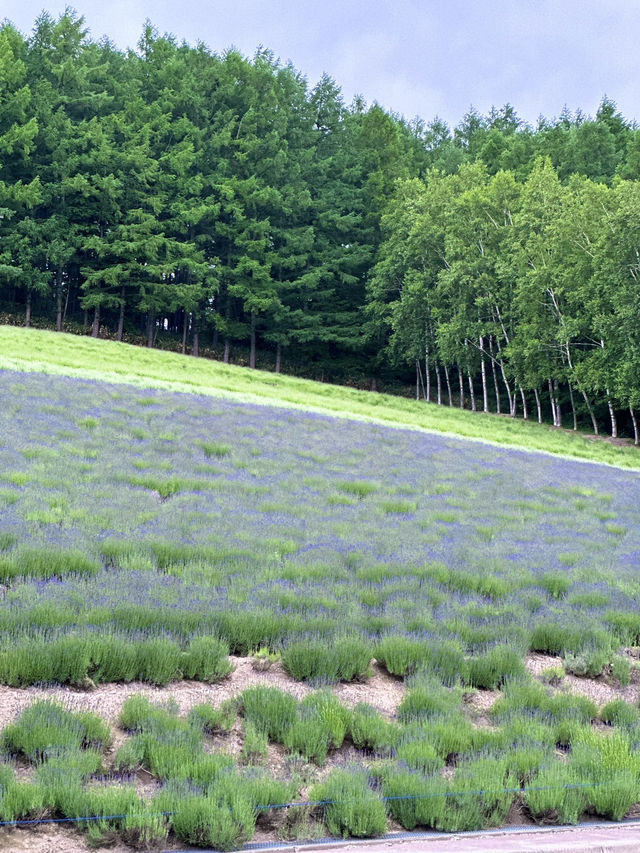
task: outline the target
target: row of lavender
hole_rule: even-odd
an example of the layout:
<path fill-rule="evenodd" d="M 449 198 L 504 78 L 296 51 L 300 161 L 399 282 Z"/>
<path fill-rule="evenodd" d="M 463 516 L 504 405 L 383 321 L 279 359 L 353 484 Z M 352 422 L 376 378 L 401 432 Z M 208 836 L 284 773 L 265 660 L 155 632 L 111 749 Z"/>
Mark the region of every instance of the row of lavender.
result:
<path fill-rule="evenodd" d="M 636 644 L 640 635 L 637 570 L 640 565 L 640 477 L 632 472 L 291 410 L 65 378 L 4 372 L 0 373 L 0 578 L 4 586 L 4 606 L 0 618 L 0 678 L 13 684 L 37 645 L 61 649 L 60 657 L 82 659 L 87 673 L 123 679 L 104 662 L 128 643 L 140 648 L 141 659 L 161 659 L 160 671 L 176 678 L 189 671 L 185 658 L 198 636 L 222 637 L 233 653 L 245 654 L 263 646 L 282 652 L 300 677 L 328 680 L 347 677 L 336 658 L 336 645 L 361 649 L 357 661 L 376 656 L 399 675 L 407 672 L 433 648 L 447 648 L 461 669 L 488 660 L 486 684 L 497 683 L 515 667 L 509 651 L 521 657 L 528 648 L 565 654 L 575 668 L 592 674 L 607 663 L 620 644 Z M 34 672 L 32 680 L 66 680 L 56 673 Z M 157 670 L 131 665 L 125 671 L 137 677 Z"/>
<path fill-rule="evenodd" d="M 183 842 L 227 851 L 250 839 L 256 828 L 278 829 L 281 837 L 302 839 L 318 831 L 340 836 L 376 836 L 386 832 L 388 814 L 407 829 L 424 826 L 446 831 L 472 830 L 502 824 L 513 805 L 546 822 L 575 823 L 586 812 L 619 821 L 640 798 L 640 760 L 637 753 L 640 724 L 639 709 L 620 700 L 602 708 L 598 718 L 614 730 L 606 736 L 590 727 L 599 713 L 587 698 L 559 694 L 525 679 L 512 681 L 491 711 L 492 727 L 473 726 L 464 707 L 461 687 L 448 688 L 420 673 L 411 679 L 395 720 L 386 719 L 365 703 L 348 710 L 329 690 L 310 693 L 301 702 L 273 687 L 253 686 L 217 707 L 204 703 L 193 707 L 186 718 L 178 716 L 176 705 L 153 705 L 143 695 L 132 695 L 124 702 L 118 722 L 126 735 L 110 758 L 104 752 L 112 741 L 109 725 L 90 712 L 73 713 L 47 700 L 34 703 L 0 734 L 5 760 L 0 766 L 0 821 L 48 819 L 80 822 L 97 845 L 119 837 L 138 849 L 151 849 L 163 842 L 170 831 Z M 272 744 L 279 744 L 285 758 L 276 775 L 265 768 Z M 13 766 L 16 760 L 31 765 L 30 781 L 18 781 Z M 144 770 L 147 788 L 144 800 L 135 787 L 136 771 Z M 241 737 L 242 749 L 232 754 L 228 737 L 231 729 Z M 563 762 L 557 759 L 558 744 L 568 756 Z M 334 766 L 322 773 L 328 759 Z"/>

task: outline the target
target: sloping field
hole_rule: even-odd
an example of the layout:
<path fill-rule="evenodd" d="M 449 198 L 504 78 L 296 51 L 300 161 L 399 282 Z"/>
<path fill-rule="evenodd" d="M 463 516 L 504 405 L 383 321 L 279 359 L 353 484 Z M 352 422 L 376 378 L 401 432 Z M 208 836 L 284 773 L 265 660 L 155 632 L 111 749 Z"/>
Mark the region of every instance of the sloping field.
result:
<path fill-rule="evenodd" d="M 228 383 L 242 375 L 244 400 L 208 394 L 136 387 L 123 378 L 149 384 L 157 365 L 120 375 L 118 382 L 54 375 L 82 362 L 83 338 L 65 355 L 56 338 L 16 334 L 13 342 L 33 341 L 31 371 L 0 371 L 0 668 L 6 761 L 0 768 L 0 818 L 104 816 L 86 824 L 94 840 L 116 838 L 129 844 L 162 845 L 169 831 L 176 843 L 231 849 L 258 831 L 293 838 L 326 833 L 365 836 L 382 834 L 389 823 L 457 830 L 499 825 L 518 809 L 529 819 L 573 823 L 587 812 L 619 820 L 640 798 L 640 732 L 634 647 L 639 646 L 640 478 L 636 472 L 409 429 L 301 410 L 320 406 L 313 383 L 299 383 L 297 409 L 266 405 L 266 378 L 228 368 Z M 327 387 L 330 405 L 370 406 L 378 398 L 386 418 L 395 401 Z M 629 463 L 633 452 L 550 433 L 552 439 Z M 101 345 L 100 374 L 116 376 L 116 361 L 139 351 Z M 424 417 L 418 405 L 400 402 L 404 422 Z M 225 367 L 196 364 L 197 389 L 206 387 L 202 372 Z M 302 801 L 326 805 L 270 809 L 265 806 Z M 165 365 L 152 383 L 177 382 Z M 5 368 L 23 356 L 3 346 Z M 177 358 L 178 367 L 191 372 L 193 361 Z"/>
<path fill-rule="evenodd" d="M 467 412 L 443 406 L 429 405 L 398 397 L 366 392 L 262 371 L 250 370 L 209 360 L 189 358 L 173 353 L 142 349 L 125 344 L 39 330 L 0 326 L 0 369 L 13 369 L 81 377 L 218 396 L 228 396 L 254 402 L 270 402 L 274 405 L 320 411 L 342 417 L 362 419 L 473 438 L 508 446 L 532 449 L 640 470 L 640 454 L 637 449 L 621 443 L 616 444 L 526 421 Z"/>

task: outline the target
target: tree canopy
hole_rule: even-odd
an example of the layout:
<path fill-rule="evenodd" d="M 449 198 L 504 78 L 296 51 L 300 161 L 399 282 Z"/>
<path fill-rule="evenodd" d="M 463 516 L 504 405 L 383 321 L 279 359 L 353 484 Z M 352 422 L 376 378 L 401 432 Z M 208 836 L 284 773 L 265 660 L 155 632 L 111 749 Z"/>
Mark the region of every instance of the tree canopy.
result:
<path fill-rule="evenodd" d="M 568 112 L 530 127 L 509 103 L 483 116 L 472 109 L 453 130 L 440 120 L 411 122 L 357 98 L 349 106 L 328 74 L 311 87 L 301 73 L 262 48 L 250 59 L 232 49 L 219 56 L 202 45 L 190 46 L 146 24 L 136 50 L 119 51 L 107 40 L 91 41 L 81 16 L 68 10 L 57 19 L 43 12 L 27 38 L 6 21 L 0 28 L 0 310 L 29 324 L 39 316 L 60 330 L 72 323 L 96 335 L 156 344 L 170 337 L 196 356 L 205 346 L 228 361 L 234 348 L 246 346 L 251 367 L 260 351 L 310 375 L 391 386 L 416 381 L 417 395 L 434 401 L 550 421 L 564 426 L 636 430 L 635 410 L 640 406 L 640 333 L 637 321 L 640 291 L 640 131 L 605 97 L 594 118 Z"/>

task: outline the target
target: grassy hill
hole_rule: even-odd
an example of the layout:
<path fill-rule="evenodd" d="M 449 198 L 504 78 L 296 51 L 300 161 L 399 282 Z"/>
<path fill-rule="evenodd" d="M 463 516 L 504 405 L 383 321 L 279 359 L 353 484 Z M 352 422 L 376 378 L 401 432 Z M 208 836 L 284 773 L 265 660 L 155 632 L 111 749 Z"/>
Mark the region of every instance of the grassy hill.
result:
<path fill-rule="evenodd" d="M 153 350 L 144 350 L 125 344 L 39 330 L 0 326 L 0 369 L 6 369 L 64 375 L 224 397 L 319 412 L 360 420 L 370 420 L 387 425 L 448 434 L 511 447 L 545 452 L 581 460 L 608 464 L 623 468 L 640 469 L 640 452 L 631 446 L 617 445 L 582 434 L 503 416 L 474 413 L 437 405 L 337 386 Z"/>
<path fill-rule="evenodd" d="M 545 822 L 576 823 L 584 813 L 618 820 L 640 801 L 638 650 L 640 646 L 640 483 L 637 451 L 549 428 L 79 337 L 0 327 L 0 685 L 10 698 L 0 721 L 0 821 L 55 815 L 86 822 L 91 843 L 118 839 L 148 849 L 170 840 L 225 849 L 238 847 L 258 829 L 297 839 L 327 835 L 381 836 L 392 818 L 408 830 L 418 826 L 455 831 L 502 825 L 513 807 Z M 142 769 L 157 789 L 146 801 L 128 780 Z M 298 802 L 284 817 L 278 804 Z M 309 799 L 325 804 L 309 812 Z"/>

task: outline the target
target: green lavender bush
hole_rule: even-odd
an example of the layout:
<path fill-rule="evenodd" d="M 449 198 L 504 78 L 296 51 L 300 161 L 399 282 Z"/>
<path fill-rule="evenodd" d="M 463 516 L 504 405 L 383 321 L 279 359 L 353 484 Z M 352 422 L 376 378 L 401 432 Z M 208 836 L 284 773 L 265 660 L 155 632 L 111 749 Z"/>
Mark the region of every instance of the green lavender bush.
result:
<path fill-rule="evenodd" d="M 292 696 L 276 688 L 261 686 L 246 688 L 241 695 L 241 706 L 244 717 L 267 735 L 269 739 L 283 744 L 286 733 L 296 720 L 297 710 L 297 702 Z"/>
<path fill-rule="evenodd" d="M 387 823 L 385 805 L 379 796 L 371 789 L 366 771 L 358 769 L 337 769 L 332 771 L 325 780 L 311 789 L 310 799 L 314 801 L 330 801 L 324 808 L 325 820 L 329 831 L 332 835 L 346 837 L 375 837 L 385 834 Z"/>
<path fill-rule="evenodd" d="M 15 722 L 8 725 L 3 731 L 3 741 L 5 749 L 13 755 L 22 755 L 36 763 L 45 761 L 49 752 L 62 749 L 92 749 L 103 750 L 110 740 L 109 727 L 96 715 L 90 712 L 70 712 L 57 703 L 47 700 L 38 700 L 24 710 Z"/>

